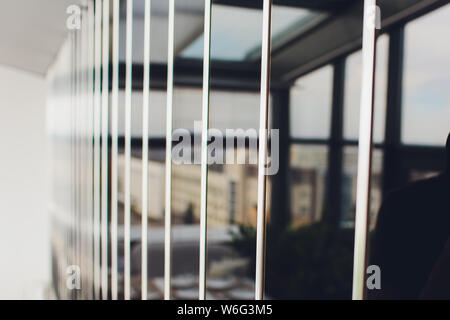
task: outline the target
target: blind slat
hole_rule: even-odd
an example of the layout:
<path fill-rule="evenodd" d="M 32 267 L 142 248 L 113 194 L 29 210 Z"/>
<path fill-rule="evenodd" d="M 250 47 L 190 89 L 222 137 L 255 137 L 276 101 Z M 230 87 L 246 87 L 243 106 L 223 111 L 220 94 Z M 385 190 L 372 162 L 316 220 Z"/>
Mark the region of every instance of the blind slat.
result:
<path fill-rule="evenodd" d="M 359 300 L 364 298 L 365 294 L 365 285 L 364 280 L 367 261 L 367 240 L 369 212 L 369 205 L 371 166 L 372 158 L 373 106 L 374 84 L 375 44 L 376 10 L 376 0 L 365 0 L 364 5 L 363 41 L 362 56 L 362 77 L 361 94 L 359 144 L 358 157 L 356 203 L 355 238 L 354 258 L 353 281 L 353 299 Z"/>
<path fill-rule="evenodd" d="M 120 6 L 120 0 L 114 0 L 113 5 L 112 56 L 112 90 L 111 129 L 112 142 L 111 149 L 111 295 L 113 300 L 118 300 L 118 238 L 117 234 L 118 226 L 118 169 L 117 165 L 118 153 L 118 107 L 119 57 L 119 40 Z"/>
<path fill-rule="evenodd" d="M 200 204 L 201 208 L 200 215 L 200 243 L 199 266 L 199 300 L 205 300 L 206 294 L 206 270 L 207 238 L 207 204 L 208 178 L 208 137 L 209 121 L 210 71 L 211 25 L 211 13 L 212 7 L 211 0 L 205 0 L 204 25 L 204 36 L 203 69 L 202 107 L 202 129 L 201 152 L 201 195 Z"/>
<path fill-rule="evenodd" d="M 102 130 L 101 134 L 102 138 L 101 173 L 102 178 L 101 187 L 101 263 L 102 261 L 101 276 L 102 297 L 104 300 L 108 299 L 108 206 L 108 149 L 109 127 L 109 77 L 108 73 L 109 65 L 109 13 L 109 0 L 103 0 L 103 13 L 102 58 L 102 109 L 101 114 Z"/>
<path fill-rule="evenodd" d="M 257 192 L 257 228 L 256 251 L 255 295 L 255 299 L 262 300 L 264 295 L 264 276 L 265 266 L 264 262 L 265 250 L 266 198 L 266 184 L 265 165 L 267 157 L 267 144 L 268 122 L 268 109 L 270 85 L 270 51 L 271 29 L 271 12 L 272 0 L 264 0 L 263 7 L 262 41 L 261 50 L 261 77 L 260 100 L 260 120 L 259 124 L 260 128 L 259 145 L 258 173 Z"/>
<path fill-rule="evenodd" d="M 148 227 L 148 159 L 149 121 L 149 101 L 150 79 L 150 36 L 151 0 L 145 0 L 144 29 L 144 72 L 143 95 L 142 144 L 142 193 L 141 238 L 141 296 L 142 300 L 147 300 L 147 263 Z"/>
<path fill-rule="evenodd" d="M 96 299 L 100 299 L 101 274 L 100 257 L 100 216 L 101 204 L 100 200 L 101 194 L 100 186 L 101 164 L 100 143 L 101 129 L 101 48 L 102 43 L 101 40 L 102 4 L 102 0 L 97 0 L 95 3 L 95 55 L 95 92 L 94 115 L 94 290 Z"/>
<path fill-rule="evenodd" d="M 164 246 L 165 250 L 164 255 L 164 300 L 171 300 L 171 273 L 172 241 L 171 210 L 171 193 L 172 171 L 171 162 L 172 140 L 173 105 L 173 81 L 174 45 L 174 34 L 175 12 L 175 4 L 174 0 L 169 0 L 168 27 L 168 51 L 167 74 L 167 97 L 166 120 L 166 143 L 165 176 L 165 241 Z"/>
<path fill-rule="evenodd" d="M 124 228 L 124 299 L 129 301 L 131 290 L 130 276 L 131 271 L 130 250 L 130 226 L 131 212 L 130 185 L 131 163 L 131 110 L 132 106 L 131 102 L 132 88 L 132 44 L 133 10 L 133 0 L 127 0 L 126 27 L 126 81 L 125 104 L 125 187 L 125 195 Z"/>

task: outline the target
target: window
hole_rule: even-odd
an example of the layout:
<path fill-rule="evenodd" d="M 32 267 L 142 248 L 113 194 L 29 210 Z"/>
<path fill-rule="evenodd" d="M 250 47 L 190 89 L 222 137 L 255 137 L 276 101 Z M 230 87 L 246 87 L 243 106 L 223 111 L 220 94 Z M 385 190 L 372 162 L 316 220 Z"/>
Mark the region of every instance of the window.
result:
<path fill-rule="evenodd" d="M 82 297 L 108 298 L 110 287 L 112 298 L 152 298 L 197 299 L 205 293 L 206 299 L 252 299 L 264 278 L 267 299 L 342 299 L 351 297 L 355 239 L 362 249 L 368 243 L 355 226 L 358 156 L 359 119 L 362 63 L 360 51 L 346 57 L 345 69 L 340 55 L 360 37 L 361 16 L 357 6 L 335 11 L 333 4 L 314 4 L 317 12 L 288 6 L 274 6 L 271 34 L 267 33 L 270 15 L 249 4 L 211 4 L 212 18 L 203 30 L 203 1 L 173 1 L 153 1 L 153 16 L 150 23 L 149 1 L 127 2 L 125 7 L 114 1 L 113 32 L 108 34 L 109 1 L 89 2 L 87 13 L 91 19 L 81 19 L 91 36 L 78 39 L 76 30 L 66 43 L 71 51 L 62 51 L 52 82 L 55 87 L 64 84 L 49 101 L 61 105 L 52 122 L 66 139 L 54 139 L 57 164 L 54 173 L 62 176 L 54 181 L 59 212 L 55 227 L 55 284 L 61 298 Z M 412 144 L 437 145 L 443 141 L 450 128 L 449 62 L 450 46 L 433 39 L 443 39 L 450 11 L 449 6 L 407 25 L 406 30 L 404 87 L 403 92 L 402 145 L 384 143 L 386 113 L 389 37 L 385 34 L 378 38 L 374 101 L 374 141 L 369 211 L 371 232 L 374 228 L 382 199 L 383 160 L 386 160 L 385 187 L 436 174 L 443 150 L 439 147 L 407 145 Z M 259 111 L 271 89 L 275 124 L 280 130 L 280 145 L 272 130 L 268 148 L 272 166 L 276 150 L 280 151 L 278 176 L 257 177 Z M 65 267 L 93 262 L 93 275 L 86 273 L 81 293 L 65 290 Z M 272 34 L 273 76 L 270 90 L 258 90 L 269 66 L 260 56 L 262 34 L 267 41 Z M 200 158 L 202 107 L 207 107 L 211 139 L 206 149 L 210 156 Z M 203 31 L 211 27 L 211 57 L 203 57 Z M 266 214 L 265 225 L 257 224 L 258 209 Z M 85 239 L 90 251 L 86 257 L 80 255 Z M 89 68 L 84 69 L 83 52 L 90 56 Z M 358 274 L 363 275 L 365 265 L 356 261 Z M 260 185 L 266 187 L 266 200 L 262 201 Z M 83 104 L 84 97 L 92 104 L 90 109 Z M 113 82 L 108 82 L 110 61 Z M 152 88 L 147 102 L 147 84 Z M 151 135 L 147 140 L 147 119 Z M 400 25 L 391 38 L 397 38 Z"/>
<path fill-rule="evenodd" d="M 333 70 L 331 66 L 327 66 L 298 79 L 291 89 L 290 96 L 290 124 L 291 136 L 295 138 L 318 138 L 325 139 L 329 137 L 330 131 L 331 117 Z"/>
<path fill-rule="evenodd" d="M 250 60 L 259 54 L 261 43 L 261 32 L 262 10 L 214 4 L 212 13 L 213 17 L 211 56 L 213 60 L 240 61 Z M 274 41 L 274 45 L 280 44 L 289 38 L 293 32 L 301 28 L 313 19 L 321 15 L 305 9 L 281 6 L 274 6 L 272 13 L 272 37 Z M 186 58 L 201 59 L 203 50 L 203 33 L 181 52 L 181 57 Z M 229 24 L 232 19 L 235 23 Z"/>
<path fill-rule="evenodd" d="M 351 140 L 357 140 L 359 133 L 359 123 L 360 95 L 361 91 L 362 61 L 361 50 L 352 54 L 347 58 L 346 63 L 345 89 L 344 96 L 344 139 Z M 389 40 L 387 35 L 383 35 L 377 41 L 377 53 L 376 57 L 374 111 L 374 142 L 381 142 L 384 140 L 385 118 L 386 110 L 387 88 L 388 52 L 388 46 Z"/>
<path fill-rule="evenodd" d="M 342 179 L 341 226 L 346 227 L 354 227 L 356 207 L 357 166 L 358 160 L 358 148 L 354 146 L 345 146 L 343 154 L 343 172 Z M 374 149 L 372 155 L 372 171 L 370 197 L 370 229 L 375 228 L 377 215 L 382 201 L 382 163 L 383 151 L 379 149 Z"/>
<path fill-rule="evenodd" d="M 448 22 L 450 18 L 450 4 L 440 9 L 414 21 L 405 26 L 405 46 L 403 88 L 402 129 L 401 134 L 402 142 L 408 144 L 437 145 L 443 145 L 450 130 L 450 93 L 449 89 L 450 77 L 450 43 L 445 39 L 448 39 Z"/>
<path fill-rule="evenodd" d="M 290 153 L 291 187 L 291 225 L 296 226 L 307 225 L 321 220 L 324 208 L 323 209 L 326 184 L 326 179 L 328 159 L 327 145 L 301 145 L 297 144 L 291 146 Z"/>

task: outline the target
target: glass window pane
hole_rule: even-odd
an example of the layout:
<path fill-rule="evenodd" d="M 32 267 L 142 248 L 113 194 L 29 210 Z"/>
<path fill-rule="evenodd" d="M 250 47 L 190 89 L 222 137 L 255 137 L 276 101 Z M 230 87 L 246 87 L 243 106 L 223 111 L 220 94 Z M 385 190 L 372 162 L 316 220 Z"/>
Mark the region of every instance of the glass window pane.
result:
<path fill-rule="evenodd" d="M 449 89 L 450 77 L 450 45 L 448 39 L 448 35 L 450 16 L 450 4 L 406 25 L 405 30 L 405 47 L 403 89 L 402 132 L 402 142 L 412 144 L 443 145 L 450 129 L 450 93 Z"/>
<path fill-rule="evenodd" d="M 208 235 L 208 248 L 207 299 L 254 299 L 254 255 L 256 248 L 253 236 L 256 225 L 257 191 L 257 165 L 250 162 L 250 156 L 256 160 L 257 151 L 256 145 L 240 146 L 238 140 L 243 140 L 244 136 L 255 142 L 250 133 L 254 133 L 253 137 L 257 137 L 259 106 L 259 94 L 234 91 L 213 90 L 210 99 L 210 127 L 223 133 L 224 138 L 236 135 L 237 145 L 228 146 L 228 141 L 218 148 L 223 149 L 226 162 L 225 164 L 213 164 L 209 166 L 207 207 L 208 221 L 207 231 Z M 234 163 L 229 163 L 227 159 L 227 153 L 232 150 L 234 154 Z M 245 154 L 245 163 L 235 163 L 240 154 Z M 248 230 L 245 237 L 238 241 L 234 240 L 241 235 L 240 230 Z M 242 133 L 226 131 L 226 129 L 241 129 Z M 267 199 L 270 199 L 270 186 L 269 184 Z"/>
<path fill-rule="evenodd" d="M 210 113 L 214 112 L 214 116 L 210 116 L 210 127 L 218 129 L 223 131 L 227 129 L 236 129 L 259 128 L 259 110 L 260 96 L 259 92 L 234 92 L 219 90 L 212 90 L 210 94 L 211 108 Z M 269 116 L 269 124 L 270 122 L 270 114 Z"/>
<path fill-rule="evenodd" d="M 149 121 L 149 135 L 152 137 L 165 137 L 165 128 L 166 92 L 164 91 L 151 89 L 149 96 L 150 101 L 149 104 L 149 110 L 150 114 Z M 142 135 L 142 91 L 132 91 L 132 112 L 131 135 L 135 138 L 140 138 Z M 120 89 L 118 94 L 119 102 L 119 106 L 118 113 L 120 121 L 118 121 L 118 133 L 119 137 L 123 137 L 125 132 L 125 122 L 123 121 L 125 113 L 125 90 Z"/>
<path fill-rule="evenodd" d="M 292 145 L 290 152 L 291 180 L 291 203 L 292 225 L 297 226 L 308 225 L 321 220 L 323 210 L 327 169 L 328 157 L 328 147 L 317 145 Z"/>
<path fill-rule="evenodd" d="M 348 140 L 354 140 L 358 139 L 359 131 L 359 115 L 361 91 L 361 84 L 362 68 L 361 70 L 362 58 L 361 51 L 352 54 L 347 58 L 346 63 L 345 89 L 344 94 L 344 138 Z M 377 41 L 377 47 L 374 101 L 374 142 L 382 142 L 384 139 L 387 92 L 388 49 L 389 39 L 387 35 L 381 35 Z"/>
<path fill-rule="evenodd" d="M 410 181 L 417 181 L 427 179 L 438 176 L 440 172 L 439 171 L 427 170 L 420 170 L 412 169 L 409 176 Z"/>
<path fill-rule="evenodd" d="M 354 227 L 356 207 L 357 166 L 358 158 L 358 148 L 355 146 L 346 146 L 343 151 L 343 169 L 342 184 L 341 225 L 344 227 Z M 374 149 L 372 155 L 372 170 L 371 183 L 370 206 L 370 230 L 375 229 L 377 216 L 382 200 L 382 171 L 383 151 L 379 149 Z"/>
<path fill-rule="evenodd" d="M 295 138 L 320 138 L 324 139 L 329 138 L 331 121 L 332 89 L 333 77 L 333 68 L 329 65 L 320 69 L 298 79 L 292 87 L 290 93 L 290 126 L 291 136 Z"/>
<path fill-rule="evenodd" d="M 253 9 L 217 4 L 213 6 L 213 17 L 212 40 L 214 44 L 211 48 L 211 56 L 213 60 L 239 61 L 248 60 L 258 56 L 260 52 L 261 40 L 261 31 L 262 11 L 258 9 Z M 291 37 L 296 30 L 303 27 L 308 23 L 322 15 L 322 14 L 299 8 L 295 9 L 291 7 L 274 6 L 272 12 L 272 36 L 274 40 L 273 46 L 279 45 Z M 203 46 L 203 34 L 201 34 L 181 52 L 180 56 L 184 58 L 200 59 L 202 54 Z M 236 23 L 229 23 L 233 21 Z"/>
<path fill-rule="evenodd" d="M 353 245 L 354 235 L 353 229 L 347 228 L 337 228 L 325 199 L 326 186 L 327 182 L 328 145 L 295 144 L 290 147 L 290 175 L 291 219 L 287 226 L 279 226 L 269 221 L 266 261 L 266 288 L 268 297 L 274 299 L 347 299 L 351 297 Z"/>

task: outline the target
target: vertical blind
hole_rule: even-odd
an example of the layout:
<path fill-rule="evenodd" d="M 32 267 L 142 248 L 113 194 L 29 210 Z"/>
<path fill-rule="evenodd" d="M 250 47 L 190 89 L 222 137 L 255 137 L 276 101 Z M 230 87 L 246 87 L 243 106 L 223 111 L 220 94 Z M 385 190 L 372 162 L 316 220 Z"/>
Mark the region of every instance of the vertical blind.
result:
<path fill-rule="evenodd" d="M 149 233 L 147 211 L 153 195 L 149 194 L 149 134 L 149 118 L 153 115 L 149 96 L 151 81 L 150 64 L 152 40 L 151 36 L 152 0 L 144 0 L 144 37 L 139 39 L 133 29 L 134 0 L 89 0 L 81 9 L 81 27 L 71 30 L 49 74 L 50 84 L 49 107 L 54 173 L 52 208 L 55 228 L 53 246 L 62 257 L 54 268 L 58 281 L 56 288 L 59 297 L 65 299 L 119 299 L 119 288 L 123 288 L 123 298 L 127 300 L 135 297 L 132 292 L 131 237 L 131 186 L 132 138 L 133 82 L 133 42 L 138 41 L 143 43 L 142 121 L 141 188 L 141 255 L 140 298 L 147 300 L 152 289 L 148 285 L 148 255 Z M 375 0 L 365 0 L 363 32 L 363 57 L 355 236 L 353 287 L 353 299 L 364 299 L 364 278 L 367 261 L 367 232 L 372 140 L 374 56 L 375 48 Z M 259 137 L 257 177 L 257 208 L 255 270 L 255 299 L 264 299 L 266 223 L 266 180 L 265 165 L 268 155 L 268 112 L 270 88 L 271 28 L 272 0 L 262 0 L 261 74 L 260 78 Z M 172 163 L 174 79 L 176 0 L 168 0 L 166 116 L 165 155 L 164 267 L 163 298 L 172 300 Z M 204 0 L 201 143 L 200 242 L 198 278 L 198 299 L 206 299 L 208 164 L 208 131 L 209 127 L 211 51 L 212 0 Z M 118 189 L 119 121 L 124 121 L 124 153 L 123 236 L 119 237 Z M 124 118 L 119 117 L 119 87 L 120 80 L 119 56 L 120 42 L 125 43 L 125 79 Z M 121 14 L 125 10 L 125 34 L 120 33 Z M 80 279 L 81 285 L 75 290 L 69 286 L 78 285 L 77 281 L 68 283 L 67 278 Z"/>

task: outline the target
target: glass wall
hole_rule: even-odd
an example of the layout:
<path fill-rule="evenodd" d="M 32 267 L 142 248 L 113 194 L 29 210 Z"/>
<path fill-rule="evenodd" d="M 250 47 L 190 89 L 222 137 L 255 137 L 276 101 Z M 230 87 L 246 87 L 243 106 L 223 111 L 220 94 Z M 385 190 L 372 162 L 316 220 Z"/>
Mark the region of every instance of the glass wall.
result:
<path fill-rule="evenodd" d="M 290 149 L 291 193 L 291 224 L 296 227 L 304 225 L 308 225 L 321 220 L 323 215 L 325 195 L 328 161 L 328 149 L 326 145 L 293 144 Z"/>
<path fill-rule="evenodd" d="M 289 128 L 286 140 L 279 141 L 287 163 L 278 173 L 286 186 L 282 199 L 272 198 L 273 176 L 269 181 L 266 197 L 267 222 L 266 293 L 268 299 L 346 299 L 351 297 L 356 197 L 361 71 L 361 51 L 356 51 L 320 64 L 318 69 L 305 71 L 301 77 L 284 82 L 274 76 L 272 85 L 271 110 L 273 119 L 281 110 L 288 115 L 279 123 Z M 207 299 L 254 299 L 254 284 L 257 201 L 257 150 L 259 119 L 259 62 L 262 10 L 213 4 L 211 60 L 210 124 L 207 213 Z M 442 146 L 450 128 L 450 96 L 446 90 L 450 79 L 450 46 L 443 41 L 450 17 L 450 5 L 406 24 L 405 31 L 401 129 L 401 145 L 389 145 L 386 127 L 387 102 L 388 89 L 389 34 L 381 35 L 377 41 L 374 110 L 374 143 L 370 203 L 370 232 L 375 229 L 384 191 L 383 166 L 390 161 L 400 168 L 409 170 L 407 179 L 398 179 L 397 184 L 428 177 L 439 172 L 434 164 L 442 159 Z M 202 1 L 187 11 L 176 10 L 175 39 L 176 62 L 173 103 L 174 153 L 175 159 L 172 163 L 172 194 L 173 266 L 172 275 L 173 299 L 198 299 L 198 286 L 201 191 L 200 142 L 202 95 L 201 82 L 192 81 L 190 71 L 197 76 L 202 73 L 203 35 L 203 12 Z M 132 299 L 140 298 L 141 223 L 146 217 L 149 225 L 148 242 L 149 299 L 163 299 L 164 286 L 165 148 L 167 94 L 164 85 L 151 83 L 149 129 L 149 141 L 142 141 L 142 96 L 140 73 L 136 72 L 133 79 L 131 134 L 131 241 Z M 292 10 L 274 5 L 273 44 L 291 44 L 311 23 L 319 15 L 306 9 Z M 123 297 L 123 261 L 125 159 L 124 154 L 125 95 L 121 81 L 119 104 L 118 204 L 119 212 L 119 298 Z M 151 81 L 165 79 L 166 75 L 159 74 L 167 62 L 167 43 L 157 43 L 153 48 Z M 148 161 L 148 212 L 142 212 L 142 144 L 148 142 L 150 150 Z M 135 71 L 142 67 L 141 44 L 143 24 L 138 16 L 132 30 L 137 35 L 133 43 Z M 152 29 L 167 29 L 167 18 L 156 15 Z M 286 201 L 286 212 L 272 212 L 271 205 L 277 201 Z M 123 61 L 125 36 L 122 22 L 120 59 Z M 61 167 L 54 168 L 59 172 L 67 171 L 61 160 L 68 156 L 60 149 Z M 154 10 L 168 13 L 161 1 Z M 63 198 L 62 190 L 54 189 L 55 196 Z M 138 13 L 143 10 L 141 0 L 136 3 Z M 335 204 L 330 195 L 340 195 Z M 189 149 L 180 150 L 180 143 Z M 230 26 L 231 17 L 237 21 Z"/>
<path fill-rule="evenodd" d="M 446 6 L 413 21 L 405 26 L 405 36 L 403 90 L 402 124 L 401 136 L 402 142 L 406 144 L 443 146 L 450 129 L 450 91 L 448 90 L 450 81 L 450 43 L 444 39 L 448 39 L 448 22 L 450 18 L 450 4 Z"/>
<path fill-rule="evenodd" d="M 345 141 L 357 141 L 359 133 L 360 97 L 361 88 L 362 56 L 360 50 L 348 56 L 346 60 L 344 99 L 344 128 L 343 133 Z M 374 108 L 373 139 L 376 144 L 384 143 L 387 94 L 388 58 L 389 38 L 386 34 L 381 36 L 377 39 L 376 56 Z M 343 226 L 349 227 L 354 225 L 356 207 L 357 155 L 358 150 L 356 146 L 347 145 L 343 150 L 343 161 L 341 203 L 341 222 Z M 376 216 L 382 201 L 382 173 L 383 151 L 378 147 L 374 149 L 372 156 L 371 199 L 370 210 L 371 214 L 370 227 L 374 228 L 376 224 Z"/>
<path fill-rule="evenodd" d="M 281 227 L 276 225 L 268 224 L 266 285 L 267 297 L 275 299 L 319 299 L 350 298 L 353 243 L 353 233 L 346 230 L 339 230 L 333 222 L 333 215 L 339 215 L 338 211 L 334 213 L 326 200 L 329 186 L 330 133 L 332 120 L 333 90 L 333 65 L 328 65 L 298 78 L 290 89 L 289 114 L 290 137 L 289 152 L 289 171 L 286 182 L 289 186 L 290 211 L 287 224 Z"/>
<path fill-rule="evenodd" d="M 316 139 L 326 139 L 330 136 L 331 115 L 332 93 L 332 84 L 333 70 L 332 66 L 328 65 L 320 69 L 298 79 L 291 88 L 290 93 L 290 123 L 291 137 L 296 138 L 305 139 L 309 138 Z"/>
<path fill-rule="evenodd" d="M 349 140 L 357 140 L 359 133 L 359 115 L 361 91 L 362 59 L 361 51 L 357 51 L 347 57 L 346 62 L 345 90 L 344 99 L 344 139 Z M 374 143 L 384 142 L 387 91 L 388 50 L 389 40 L 388 35 L 382 35 L 377 39 L 376 56 L 375 87 L 374 106 Z"/>
<path fill-rule="evenodd" d="M 333 65 L 328 65 L 297 79 L 290 90 L 290 107 L 289 124 L 291 137 L 289 179 L 291 212 L 287 229 L 277 234 L 269 231 L 269 238 L 273 245 L 268 245 L 267 276 L 267 295 L 274 298 L 350 298 L 351 293 L 357 166 L 357 142 L 358 138 L 361 80 L 361 51 L 349 55 L 346 60 L 343 95 L 342 144 L 339 144 L 339 137 L 330 137 L 332 120 L 332 106 L 342 107 L 333 100 Z M 388 35 L 381 35 L 377 41 L 374 119 L 374 142 L 379 144 L 384 142 L 387 93 L 388 57 L 389 39 Z M 377 146 L 373 153 L 370 217 L 370 230 L 375 228 L 377 214 L 382 201 L 382 175 L 383 153 L 381 146 Z M 330 168 L 336 165 L 329 163 L 330 156 L 335 162 L 341 156 L 339 186 L 330 186 Z M 340 207 L 336 208 L 332 203 L 327 202 L 328 192 L 340 192 Z M 330 155 L 331 150 L 336 154 Z"/>
<path fill-rule="evenodd" d="M 322 145 L 308 144 L 292 144 L 290 148 L 290 163 L 291 213 L 292 225 L 296 226 L 307 225 L 321 220 L 325 195 L 328 160 L 328 147 L 326 142 L 330 134 L 332 99 L 333 67 L 329 65 L 298 79 L 290 89 L 290 136 L 300 141 L 310 139 L 323 141 Z"/>
<path fill-rule="evenodd" d="M 356 208 L 357 167 L 358 159 L 358 148 L 355 146 L 345 146 L 343 152 L 343 164 L 341 202 L 341 225 L 344 227 L 354 227 Z M 383 150 L 378 148 L 373 150 L 372 157 L 372 169 L 370 197 L 370 230 L 375 229 L 377 214 L 382 202 L 382 172 Z"/>

